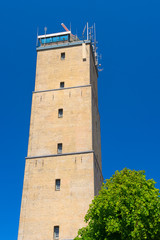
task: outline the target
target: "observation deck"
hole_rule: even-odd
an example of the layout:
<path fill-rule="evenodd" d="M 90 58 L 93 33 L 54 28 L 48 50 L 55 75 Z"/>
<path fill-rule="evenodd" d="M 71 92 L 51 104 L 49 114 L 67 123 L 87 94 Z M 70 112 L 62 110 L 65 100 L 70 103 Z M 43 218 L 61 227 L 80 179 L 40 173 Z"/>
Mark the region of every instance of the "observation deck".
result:
<path fill-rule="evenodd" d="M 50 34 L 39 35 L 38 38 L 37 51 L 39 50 L 43 50 L 52 48 L 56 48 L 69 46 L 76 45 L 81 45 L 83 43 L 91 43 L 91 40 L 86 40 L 82 39 L 80 40 L 77 36 L 72 34 L 71 31 L 64 31 L 66 32 L 62 32 Z"/>

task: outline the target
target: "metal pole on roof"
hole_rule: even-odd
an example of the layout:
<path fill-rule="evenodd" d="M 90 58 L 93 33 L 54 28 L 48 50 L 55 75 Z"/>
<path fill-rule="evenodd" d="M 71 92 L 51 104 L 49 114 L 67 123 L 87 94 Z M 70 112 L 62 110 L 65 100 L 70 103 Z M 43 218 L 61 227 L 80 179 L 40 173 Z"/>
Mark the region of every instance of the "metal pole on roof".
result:
<path fill-rule="evenodd" d="M 44 28 L 45 34 L 46 36 L 47 28 L 47 27 Z"/>
<path fill-rule="evenodd" d="M 46 38 L 47 27 L 44 28 L 45 34 L 45 40 Z M 45 41 L 44 45 L 46 43 L 46 39 Z"/>
<path fill-rule="evenodd" d="M 94 43 L 96 49 L 96 27 L 94 22 Z"/>
<path fill-rule="evenodd" d="M 64 24 L 65 23 L 61 23 L 61 25 L 66 31 L 70 31 L 69 30 Z"/>
<path fill-rule="evenodd" d="M 87 41 L 88 39 L 88 21 L 87 23 Z"/>
<path fill-rule="evenodd" d="M 95 64 L 98 65 L 98 59 L 96 49 L 97 51 L 96 42 L 96 26 L 94 22 L 94 50 L 95 60 Z"/>
<path fill-rule="evenodd" d="M 82 33 L 83 39 L 84 41 L 84 35 L 86 28 L 86 24 L 85 26 Z"/>
<path fill-rule="evenodd" d="M 38 46 L 38 36 L 39 28 L 37 26 L 37 37 L 36 46 Z"/>

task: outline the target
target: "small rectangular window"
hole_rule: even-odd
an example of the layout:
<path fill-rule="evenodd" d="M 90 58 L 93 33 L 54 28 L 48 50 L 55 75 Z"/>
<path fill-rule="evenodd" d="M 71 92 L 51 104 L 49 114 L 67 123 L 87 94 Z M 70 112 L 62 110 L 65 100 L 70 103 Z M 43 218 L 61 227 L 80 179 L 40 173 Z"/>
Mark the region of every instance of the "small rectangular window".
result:
<path fill-rule="evenodd" d="M 62 153 L 62 143 L 58 143 L 57 148 L 57 152 L 58 154 Z"/>
<path fill-rule="evenodd" d="M 59 239 L 59 226 L 54 226 L 54 239 Z"/>
<path fill-rule="evenodd" d="M 60 191 L 61 180 L 60 179 L 56 179 L 55 182 L 55 189 L 56 191 Z"/>
<path fill-rule="evenodd" d="M 60 82 L 60 88 L 64 88 L 64 82 Z"/>
<path fill-rule="evenodd" d="M 65 52 L 61 53 L 61 60 L 64 60 L 65 58 Z"/>
<path fill-rule="evenodd" d="M 58 117 L 61 118 L 63 117 L 63 109 L 58 109 Z"/>

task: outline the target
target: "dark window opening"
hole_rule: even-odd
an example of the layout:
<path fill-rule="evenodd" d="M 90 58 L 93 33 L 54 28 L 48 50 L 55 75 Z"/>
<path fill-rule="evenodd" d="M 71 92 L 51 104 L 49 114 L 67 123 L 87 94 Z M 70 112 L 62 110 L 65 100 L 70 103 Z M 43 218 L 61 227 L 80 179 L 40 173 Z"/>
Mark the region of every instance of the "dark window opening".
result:
<path fill-rule="evenodd" d="M 60 88 L 64 88 L 64 82 L 60 82 Z"/>
<path fill-rule="evenodd" d="M 65 58 L 65 52 L 61 53 L 61 60 L 64 60 Z"/>
<path fill-rule="evenodd" d="M 61 118 L 63 117 L 63 109 L 58 109 L 58 117 Z"/>
<path fill-rule="evenodd" d="M 56 191 L 60 191 L 60 187 L 61 181 L 60 179 L 56 179 L 55 182 L 55 189 Z"/>
<path fill-rule="evenodd" d="M 54 239 L 59 239 L 59 226 L 54 226 Z"/>
<path fill-rule="evenodd" d="M 58 154 L 62 153 L 62 143 L 58 143 L 57 148 L 57 152 Z"/>

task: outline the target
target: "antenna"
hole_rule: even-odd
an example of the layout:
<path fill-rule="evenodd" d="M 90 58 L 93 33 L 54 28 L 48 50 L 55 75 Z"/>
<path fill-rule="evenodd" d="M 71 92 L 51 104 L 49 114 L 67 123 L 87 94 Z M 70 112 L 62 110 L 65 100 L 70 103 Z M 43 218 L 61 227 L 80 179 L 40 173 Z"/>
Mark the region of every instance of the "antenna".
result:
<path fill-rule="evenodd" d="M 88 21 L 87 23 L 87 41 L 88 39 Z"/>
<path fill-rule="evenodd" d="M 100 55 L 102 54 L 98 55 L 97 50 L 98 49 L 97 44 L 98 43 L 96 39 L 96 26 L 95 22 L 90 28 L 87 21 L 87 40 L 90 40 L 91 41 L 91 45 L 93 50 L 95 66 L 96 66 L 98 71 L 100 72 L 104 70 L 99 68 L 100 66 L 101 68 L 101 64 L 98 63 L 99 58 L 100 60 L 102 59 L 102 55 Z"/>
<path fill-rule="evenodd" d="M 86 28 L 86 24 L 85 26 L 82 33 L 83 38 L 84 40 L 84 35 Z"/>
<path fill-rule="evenodd" d="M 89 33 L 89 37 L 92 42 L 93 27 L 93 26 L 89 27 L 88 26 Z"/>
<path fill-rule="evenodd" d="M 101 64 L 98 64 L 98 70 L 100 72 L 104 70 L 103 68 L 100 69 L 99 67 L 101 67 Z M 102 54 L 101 54 L 97 56 L 101 61 L 102 59 Z"/>
<path fill-rule="evenodd" d="M 95 46 L 95 48 L 96 48 L 96 27 L 94 22 L 94 46 Z M 95 50 L 96 50 L 96 49 Z"/>
<path fill-rule="evenodd" d="M 61 23 L 61 25 L 66 31 L 70 31 L 69 30 L 64 24 L 65 23 Z"/>
<path fill-rule="evenodd" d="M 77 39 L 77 27 L 76 29 L 76 41 Z"/>
<path fill-rule="evenodd" d="M 45 34 L 46 36 L 47 28 L 47 27 L 44 27 Z"/>
<path fill-rule="evenodd" d="M 95 60 L 95 64 L 98 65 L 98 58 L 96 50 L 97 50 L 96 43 L 97 43 L 96 40 L 96 26 L 94 22 L 94 50 Z"/>
<path fill-rule="evenodd" d="M 37 36 L 36 45 L 38 48 L 38 36 L 39 28 L 37 26 Z"/>

